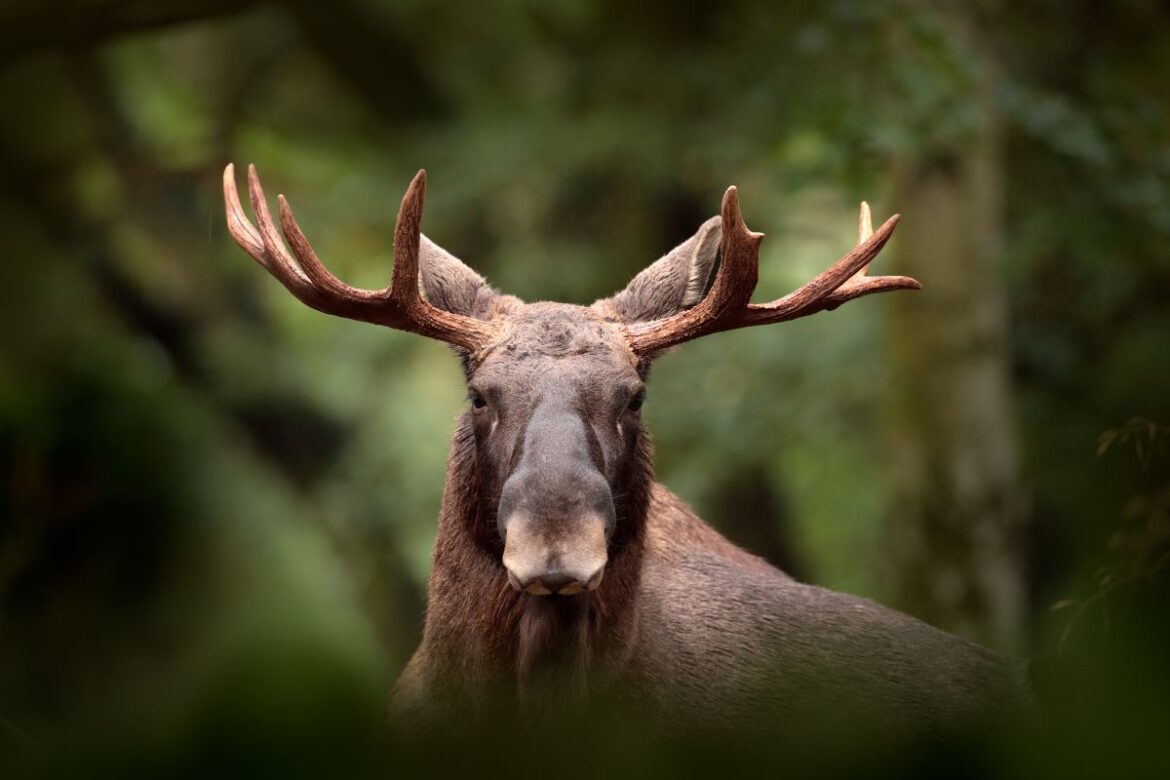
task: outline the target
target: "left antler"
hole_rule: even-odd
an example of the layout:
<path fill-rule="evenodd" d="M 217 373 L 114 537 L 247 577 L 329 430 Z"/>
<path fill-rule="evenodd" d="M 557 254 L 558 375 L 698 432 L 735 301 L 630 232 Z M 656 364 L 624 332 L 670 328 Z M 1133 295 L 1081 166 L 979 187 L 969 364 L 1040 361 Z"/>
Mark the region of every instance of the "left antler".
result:
<path fill-rule="evenodd" d="M 286 247 L 272 219 L 262 187 L 254 166 L 248 166 L 249 194 L 257 225 L 253 226 L 243 211 L 237 191 L 233 164 L 228 164 L 224 172 L 223 182 L 228 229 L 237 243 L 302 302 L 322 312 L 424 335 L 472 352 L 486 346 L 496 335 L 495 329 L 487 322 L 439 309 L 424 298 L 419 289 L 420 230 L 426 179 L 425 171 L 419 171 L 410 184 L 400 206 L 394 235 L 392 280 L 389 286 L 381 290 L 367 290 L 355 288 L 341 281 L 324 267 L 298 225 L 284 196 L 278 195 L 281 223 L 292 250 Z"/>
<path fill-rule="evenodd" d="M 627 325 L 631 348 L 638 355 L 653 355 L 675 345 L 716 332 L 791 320 L 834 308 L 850 300 L 872 294 L 901 289 L 922 289 L 916 279 L 902 276 L 866 276 L 868 266 L 889 240 L 899 220 L 895 214 L 874 233 L 868 204 L 862 202 L 859 223 L 859 242 L 857 247 L 819 275 L 792 293 L 765 304 L 751 304 L 750 300 L 758 280 L 759 246 L 763 234 L 750 231 L 742 219 L 736 187 L 729 187 L 722 202 L 722 241 L 720 265 L 712 288 L 700 303 L 690 309 L 660 320 Z"/>

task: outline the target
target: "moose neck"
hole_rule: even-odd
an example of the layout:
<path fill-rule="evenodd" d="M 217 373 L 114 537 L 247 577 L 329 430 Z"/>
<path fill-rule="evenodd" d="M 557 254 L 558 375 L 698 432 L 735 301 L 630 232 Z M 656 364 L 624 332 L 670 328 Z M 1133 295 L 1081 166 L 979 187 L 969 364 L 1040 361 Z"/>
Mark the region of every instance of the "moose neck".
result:
<path fill-rule="evenodd" d="M 574 596 L 535 596 L 512 589 L 501 561 L 503 547 L 496 526 L 497 497 L 487 490 L 477 464 L 475 437 L 467 416 L 460 420 L 452 441 L 430 582 L 424 642 L 447 680 L 471 689 L 497 688 L 502 694 L 510 689 L 523 695 L 538 679 L 551 678 L 583 690 L 587 672 L 628 646 L 632 638 L 650 492 L 653 480 L 651 449 L 647 435 L 642 435 L 633 461 L 613 490 L 617 519 L 604 578 L 596 590 Z"/>

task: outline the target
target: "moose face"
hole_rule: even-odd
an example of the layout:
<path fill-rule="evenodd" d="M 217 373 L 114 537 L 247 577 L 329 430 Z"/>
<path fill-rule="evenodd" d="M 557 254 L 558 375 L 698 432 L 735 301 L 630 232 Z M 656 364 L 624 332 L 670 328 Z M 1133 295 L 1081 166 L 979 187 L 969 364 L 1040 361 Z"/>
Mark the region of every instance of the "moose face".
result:
<path fill-rule="evenodd" d="M 619 518 L 616 503 L 622 499 L 622 487 L 643 436 L 640 413 L 645 391 L 637 360 L 627 344 L 620 326 L 606 321 L 596 309 L 560 304 L 519 305 L 509 314 L 507 334 L 491 348 L 469 377 L 468 386 L 478 465 L 487 492 L 497 502 L 496 523 L 503 546 L 502 562 L 512 587 L 534 595 L 573 595 L 599 586 Z"/>
<path fill-rule="evenodd" d="M 746 229 L 734 186 L 725 193 L 720 216 L 705 221 L 696 234 L 637 275 L 624 290 L 589 307 L 547 303 L 528 304 L 496 292 L 485 280 L 420 233 L 426 176 L 421 170 L 405 192 L 395 228 L 393 278 L 384 290 L 361 290 L 345 284 L 324 267 L 296 222 L 288 203 L 280 196 L 280 220 L 287 243 L 282 241 L 254 168 L 249 166 L 249 194 L 257 225 L 251 223 L 241 207 L 232 164 L 223 173 L 228 230 L 237 243 L 302 302 L 325 313 L 421 334 L 451 344 L 464 359 L 481 492 L 487 490 L 501 544 L 485 544 L 486 549 L 502 548 L 500 572 L 514 588 L 536 596 L 580 594 L 597 588 L 622 529 L 625 484 L 648 460 L 639 414 L 648 362 L 667 348 L 717 331 L 786 321 L 838 306 L 857 297 L 891 290 L 920 288 L 919 282 L 902 276 L 868 277 L 865 269 L 893 234 L 897 216 L 873 232 L 868 206 L 862 204 L 857 247 L 800 289 L 766 304 L 749 303 L 758 277 L 760 235 Z"/>

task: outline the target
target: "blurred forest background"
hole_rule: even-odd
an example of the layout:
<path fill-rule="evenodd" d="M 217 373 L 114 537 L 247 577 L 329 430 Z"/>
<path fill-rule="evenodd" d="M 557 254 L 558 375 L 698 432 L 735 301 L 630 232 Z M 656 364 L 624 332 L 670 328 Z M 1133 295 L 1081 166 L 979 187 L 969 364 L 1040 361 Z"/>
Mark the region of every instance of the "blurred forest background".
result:
<path fill-rule="evenodd" d="M 707 337 L 656 365 L 645 414 L 657 445 L 658 477 L 730 537 L 808 581 L 871 597 L 1029 662 L 1053 723 L 1052 765 L 1072 772 L 1168 767 L 1164 744 L 1170 725 L 1166 568 L 1170 539 L 1170 7 L 1153 0 L 938 4 L 915 0 L 688 4 L 510 0 L 480 5 L 432 1 L 7 0 L 0 10 L 0 263 L 0 761 L 59 761 L 59 769 L 161 769 L 227 755 L 300 761 L 309 749 L 336 773 L 378 751 L 386 692 L 418 640 L 448 436 L 466 400 L 456 359 L 438 343 L 319 314 L 301 305 L 230 242 L 224 224 L 220 178 L 225 163 L 257 163 L 271 194 L 286 192 L 315 247 L 340 277 L 365 288 L 387 284 L 394 210 L 414 170 L 430 171 L 425 232 L 505 290 L 525 298 L 585 303 L 611 293 L 716 212 L 724 188 L 738 184 L 749 225 L 766 233 L 758 298 L 775 298 L 809 278 L 853 246 L 858 199 L 904 220 L 873 271 L 916 275 L 925 291 L 869 298 L 805 321 Z"/>

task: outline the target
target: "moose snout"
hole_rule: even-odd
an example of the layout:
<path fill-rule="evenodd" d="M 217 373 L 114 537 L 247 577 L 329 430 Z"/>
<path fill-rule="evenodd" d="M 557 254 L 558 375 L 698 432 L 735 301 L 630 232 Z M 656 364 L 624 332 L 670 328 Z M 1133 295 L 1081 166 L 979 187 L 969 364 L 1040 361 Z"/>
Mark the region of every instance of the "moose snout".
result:
<path fill-rule="evenodd" d="M 546 524 L 525 515 L 511 517 L 507 524 L 503 562 L 510 585 L 517 590 L 540 596 L 553 594 L 571 595 L 594 590 L 600 585 L 608 558 L 606 548 L 606 525 L 603 518 L 591 516 L 578 518 L 567 527 L 558 528 L 552 534 Z"/>

